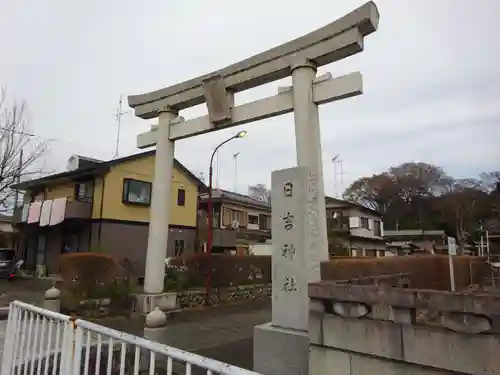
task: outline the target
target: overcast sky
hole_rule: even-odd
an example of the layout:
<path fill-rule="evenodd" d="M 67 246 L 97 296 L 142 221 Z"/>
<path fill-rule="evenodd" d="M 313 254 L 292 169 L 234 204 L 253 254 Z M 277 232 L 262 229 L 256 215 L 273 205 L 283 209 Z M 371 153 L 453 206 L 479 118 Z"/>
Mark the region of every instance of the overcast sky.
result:
<path fill-rule="evenodd" d="M 314 30 L 341 17 L 365 2 L 361 0 L 255 0 L 251 1 L 219 0 L 93 0 L 79 1 L 57 0 L 0 0 L 0 33 L 2 40 L 0 63 L 0 83 L 8 88 L 11 95 L 28 100 L 31 130 L 39 136 L 55 140 L 48 161 L 53 168 L 64 170 L 68 157 L 75 153 L 102 159 L 113 158 L 116 138 L 116 110 L 120 96 L 134 95 L 174 84 L 220 68 Z M 365 93 L 359 97 L 320 106 L 325 185 L 327 193 L 333 194 L 332 156 L 340 154 L 343 161 L 345 187 L 356 178 L 385 170 L 391 165 L 412 160 L 438 164 L 457 177 L 473 176 L 482 171 L 500 169 L 500 44 L 498 40 L 498 21 L 500 17 L 500 0 L 381 0 L 377 2 L 380 14 L 379 30 L 366 38 L 364 52 L 321 69 L 319 73 L 330 71 L 334 76 L 361 70 L 363 76 Z M 233 153 L 238 152 L 238 192 L 246 192 L 248 184 L 269 183 L 271 171 L 292 166 L 296 164 L 293 118 L 291 114 L 247 125 L 248 137 L 231 142 L 220 151 L 218 184 L 223 188 L 234 189 Z M 207 174 L 209 154 L 217 144 L 242 128 L 233 128 L 181 141 L 176 144 L 176 158 L 194 172 Z M 135 135 L 148 129 L 151 121 L 143 121 L 128 113 L 123 116 L 120 156 L 138 152 Z M 289 79 L 245 92 L 236 99 L 240 102 L 276 94 L 278 85 L 289 84 Z M 187 118 L 205 114 L 201 106 L 182 114 Z"/>

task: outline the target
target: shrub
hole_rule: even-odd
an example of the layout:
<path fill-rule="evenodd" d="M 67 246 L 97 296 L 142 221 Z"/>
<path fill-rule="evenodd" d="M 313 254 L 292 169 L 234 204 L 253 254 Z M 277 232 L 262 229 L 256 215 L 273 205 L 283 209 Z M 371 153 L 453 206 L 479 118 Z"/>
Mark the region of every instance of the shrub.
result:
<path fill-rule="evenodd" d="M 203 286 L 207 276 L 207 270 L 212 268 L 212 274 L 211 283 L 214 288 L 233 286 L 256 284 L 263 284 L 271 282 L 271 256 L 238 256 L 218 254 L 197 253 L 186 256 L 172 259 L 171 264 L 179 268 L 185 267 L 186 271 L 179 274 L 179 288 L 184 290 L 183 286 L 187 283 L 190 287 L 197 286 Z M 184 280 L 182 283 L 181 278 Z"/>
<path fill-rule="evenodd" d="M 128 258 L 126 257 L 122 259 L 117 264 L 119 268 L 118 272 L 125 277 L 127 284 L 131 285 L 133 281 L 134 277 L 132 277 L 136 274 L 137 268 L 137 264 Z"/>
<path fill-rule="evenodd" d="M 65 254 L 60 258 L 59 265 L 59 273 L 63 280 L 64 285 L 75 297 L 84 298 L 100 298 L 106 289 L 113 284 L 116 274 L 117 269 L 115 260 L 111 257 L 104 254 L 92 252 L 76 253 Z"/>

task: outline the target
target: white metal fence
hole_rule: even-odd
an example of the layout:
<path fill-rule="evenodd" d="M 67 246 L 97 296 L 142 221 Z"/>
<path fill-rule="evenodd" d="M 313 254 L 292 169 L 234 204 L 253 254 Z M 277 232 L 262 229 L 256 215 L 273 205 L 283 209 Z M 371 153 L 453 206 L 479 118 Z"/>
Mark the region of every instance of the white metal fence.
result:
<path fill-rule="evenodd" d="M 139 375 L 179 375 L 183 373 L 187 375 L 260 375 L 253 372 L 142 338 L 95 324 L 87 321 L 73 318 L 18 301 L 10 303 L 1 368 L 1 375 L 126 375 L 130 374 Z"/>

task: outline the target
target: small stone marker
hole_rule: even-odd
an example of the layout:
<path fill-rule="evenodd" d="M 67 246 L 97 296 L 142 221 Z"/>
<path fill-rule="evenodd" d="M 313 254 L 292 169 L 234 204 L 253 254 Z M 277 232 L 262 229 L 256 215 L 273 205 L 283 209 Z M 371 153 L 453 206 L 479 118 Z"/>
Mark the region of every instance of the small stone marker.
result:
<path fill-rule="evenodd" d="M 318 192 L 315 174 L 307 167 L 302 166 L 272 172 L 272 240 L 273 244 L 272 263 L 272 286 L 273 290 L 272 313 L 272 325 L 280 327 L 301 330 L 307 330 L 309 308 L 307 283 L 320 280 L 320 262 L 328 259 L 328 250 L 320 247 L 319 235 Z"/>

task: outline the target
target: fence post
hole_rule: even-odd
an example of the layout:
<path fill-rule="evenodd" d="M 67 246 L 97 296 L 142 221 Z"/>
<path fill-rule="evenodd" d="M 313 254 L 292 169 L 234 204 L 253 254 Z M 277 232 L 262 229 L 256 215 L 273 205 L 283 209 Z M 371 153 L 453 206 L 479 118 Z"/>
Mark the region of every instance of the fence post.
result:
<path fill-rule="evenodd" d="M 73 350 L 71 359 L 71 363 L 68 367 L 72 370 L 71 375 L 79 375 L 81 368 L 81 358 L 83 342 L 83 331 L 76 323 L 76 321 L 72 321 L 74 329 L 74 333 L 72 347 Z"/>
<path fill-rule="evenodd" d="M 17 329 L 18 318 L 22 311 L 18 308 L 11 302 L 9 306 L 8 320 L 7 325 L 5 338 L 4 343 L 4 349 L 2 357 L 2 368 L 1 373 L 2 375 L 11 374 L 13 370 L 14 358 L 14 349 L 16 344 L 19 339 L 19 333 Z"/>
<path fill-rule="evenodd" d="M 48 310 L 49 310 L 60 313 L 60 291 L 54 286 L 53 286 L 45 292 L 44 299 L 43 307 Z"/>

